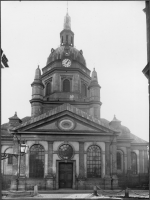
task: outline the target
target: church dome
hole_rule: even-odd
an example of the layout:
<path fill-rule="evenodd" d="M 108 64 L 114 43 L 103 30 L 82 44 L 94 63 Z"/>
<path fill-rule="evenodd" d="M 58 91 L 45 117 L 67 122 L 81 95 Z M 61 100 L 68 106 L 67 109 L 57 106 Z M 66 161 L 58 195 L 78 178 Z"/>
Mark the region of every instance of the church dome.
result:
<path fill-rule="evenodd" d="M 61 46 L 56 49 L 51 49 L 51 52 L 47 60 L 47 65 L 57 60 L 59 60 L 63 58 L 63 57 L 67 57 L 75 61 L 76 61 L 81 64 L 85 66 L 86 68 L 86 62 L 83 56 L 83 53 L 81 49 L 80 51 L 75 48 L 76 47 L 68 46 Z"/>

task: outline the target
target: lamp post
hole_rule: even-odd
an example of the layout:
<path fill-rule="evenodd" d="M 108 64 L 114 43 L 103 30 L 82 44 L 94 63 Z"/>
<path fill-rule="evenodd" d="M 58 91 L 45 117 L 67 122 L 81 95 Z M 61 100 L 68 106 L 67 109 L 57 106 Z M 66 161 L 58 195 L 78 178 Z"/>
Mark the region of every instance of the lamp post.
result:
<path fill-rule="evenodd" d="M 21 156 L 24 156 L 27 152 L 28 147 L 29 149 L 28 145 L 25 144 L 25 141 L 23 141 L 19 140 L 17 136 L 15 135 L 13 135 L 17 138 L 17 142 L 19 146 L 18 153 L 12 154 L 14 153 L 6 153 L 7 148 L 4 152 L 5 153 L 1 153 L 1 160 L 7 159 L 7 158 L 11 156 L 11 157 L 15 156 L 14 157 L 18 158 L 18 167 L 17 180 L 16 178 L 17 185 L 16 190 L 18 191 L 19 182 L 20 174 L 20 168 L 21 160 Z"/>
<path fill-rule="evenodd" d="M 20 174 L 20 168 L 21 160 L 21 156 L 24 156 L 27 152 L 28 146 L 24 143 L 23 143 L 20 141 L 18 141 L 19 145 L 19 153 L 18 154 L 19 158 L 18 163 L 18 170 L 16 182 L 17 182 L 17 186 L 16 190 L 18 191 L 19 182 Z"/>

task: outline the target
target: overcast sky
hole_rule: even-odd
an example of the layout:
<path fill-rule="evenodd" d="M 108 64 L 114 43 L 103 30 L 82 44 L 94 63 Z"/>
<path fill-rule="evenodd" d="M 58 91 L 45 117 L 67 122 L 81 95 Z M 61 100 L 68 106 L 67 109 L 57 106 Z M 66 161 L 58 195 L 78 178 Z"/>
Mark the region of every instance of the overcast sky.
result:
<path fill-rule="evenodd" d="M 146 17 L 143 11 L 145 5 L 145 1 L 125 1 L 119 2 L 109 1 L 76 1 L 68 2 L 69 15 L 71 16 L 71 28 L 75 35 L 75 46 L 78 50 L 82 49 L 88 68 L 92 71 L 94 67 L 98 74 L 98 78 L 101 89 L 101 117 L 111 121 L 115 115 L 121 122 L 121 124 L 129 128 L 132 133 L 147 141 L 149 140 L 148 85 L 148 81 L 142 72 L 147 63 L 146 40 Z M 42 69 L 45 65 L 52 48 L 57 48 L 60 44 L 60 33 L 63 29 L 64 16 L 66 15 L 67 6 L 67 2 L 63 1 L 9 1 L 1 1 L 1 46 L 9 61 L 9 68 L 1 69 L 2 87 L 1 120 L 2 124 L 8 122 L 8 118 L 13 116 L 16 111 L 20 119 L 26 116 L 31 116 L 31 107 L 30 102 L 32 90 L 31 85 L 34 79 L 35 71 L 39 64 Z"/>

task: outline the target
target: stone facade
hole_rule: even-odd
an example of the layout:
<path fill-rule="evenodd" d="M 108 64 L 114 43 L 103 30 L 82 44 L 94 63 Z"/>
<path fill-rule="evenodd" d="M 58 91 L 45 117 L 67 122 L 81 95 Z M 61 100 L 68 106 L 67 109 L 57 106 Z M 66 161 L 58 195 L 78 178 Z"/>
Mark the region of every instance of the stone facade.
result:
<path fill-rule="evenodd" d="M 19 174 L 18 190 L 32 189 L 34 185 L 38 185 L 40 189 L 50 190 L 63 188 L 82 189 L 93 189 L 93 184 L 105 189 L 115 189 L 126 184 L 126 179 L 123 177 L 131 174 L 137 178 L 139 174 L 144 175 L 148 173 L 148 163 L 147 148 L 148 142 L 145 141 L 132 134 L 128 128 L 121 125 L 121 121 L 117 120 L 116 117 L 110 122 L 105 119 L 101 118 L 100 109 L 102 104 L 100 100 L 100 86 L 95 68 L 90 77 L 90 71 L 86 65 L 82 50 L 77 50 L 74 46 L 74 34 L 71 30 L 71 23 L 68 13 L 65 18 L 64 29 L 60 34 L 60 47 L 56 49 L 51 49 L 51 53 L 48 58 L 46 66 L 42 69 L 43 75 L 38 67 L 36 70 L 34 80 L 31 85 L 32 89 L 31 110 L 31 117 L 27 117 L 21 120 L 15 115 L 9 119 L 9 123 L 2 125 L 2 153 L 8 150 L 15 153 L 19 153 L 19 146 L 17 141 L 13 135 L 19 135 L 21 141 L 25 141 L 29 148 L 27 153 L 23 156 L 13 158 L 12 166 L 8 166 L 8 159 L 2 162 L 2 172 L 3 176 L 12 174 L 10 188 L 14 191 L 17 187 L 16 180 Z M 146 178 L 144 178 L 142 183 L 146 182 Z"/>

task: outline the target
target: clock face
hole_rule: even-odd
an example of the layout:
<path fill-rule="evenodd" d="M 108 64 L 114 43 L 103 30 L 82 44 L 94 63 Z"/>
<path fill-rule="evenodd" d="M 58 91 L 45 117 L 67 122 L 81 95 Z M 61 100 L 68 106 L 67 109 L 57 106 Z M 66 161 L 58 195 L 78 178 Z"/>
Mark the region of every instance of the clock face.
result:
<path fill-rule="evenodd" d="M 70 67 L 71 65 L 71 60 L 70 60 L 66 58 L 66 60 L 65 58 L 62 62 L 62 65 L 65 67 Z"/>

